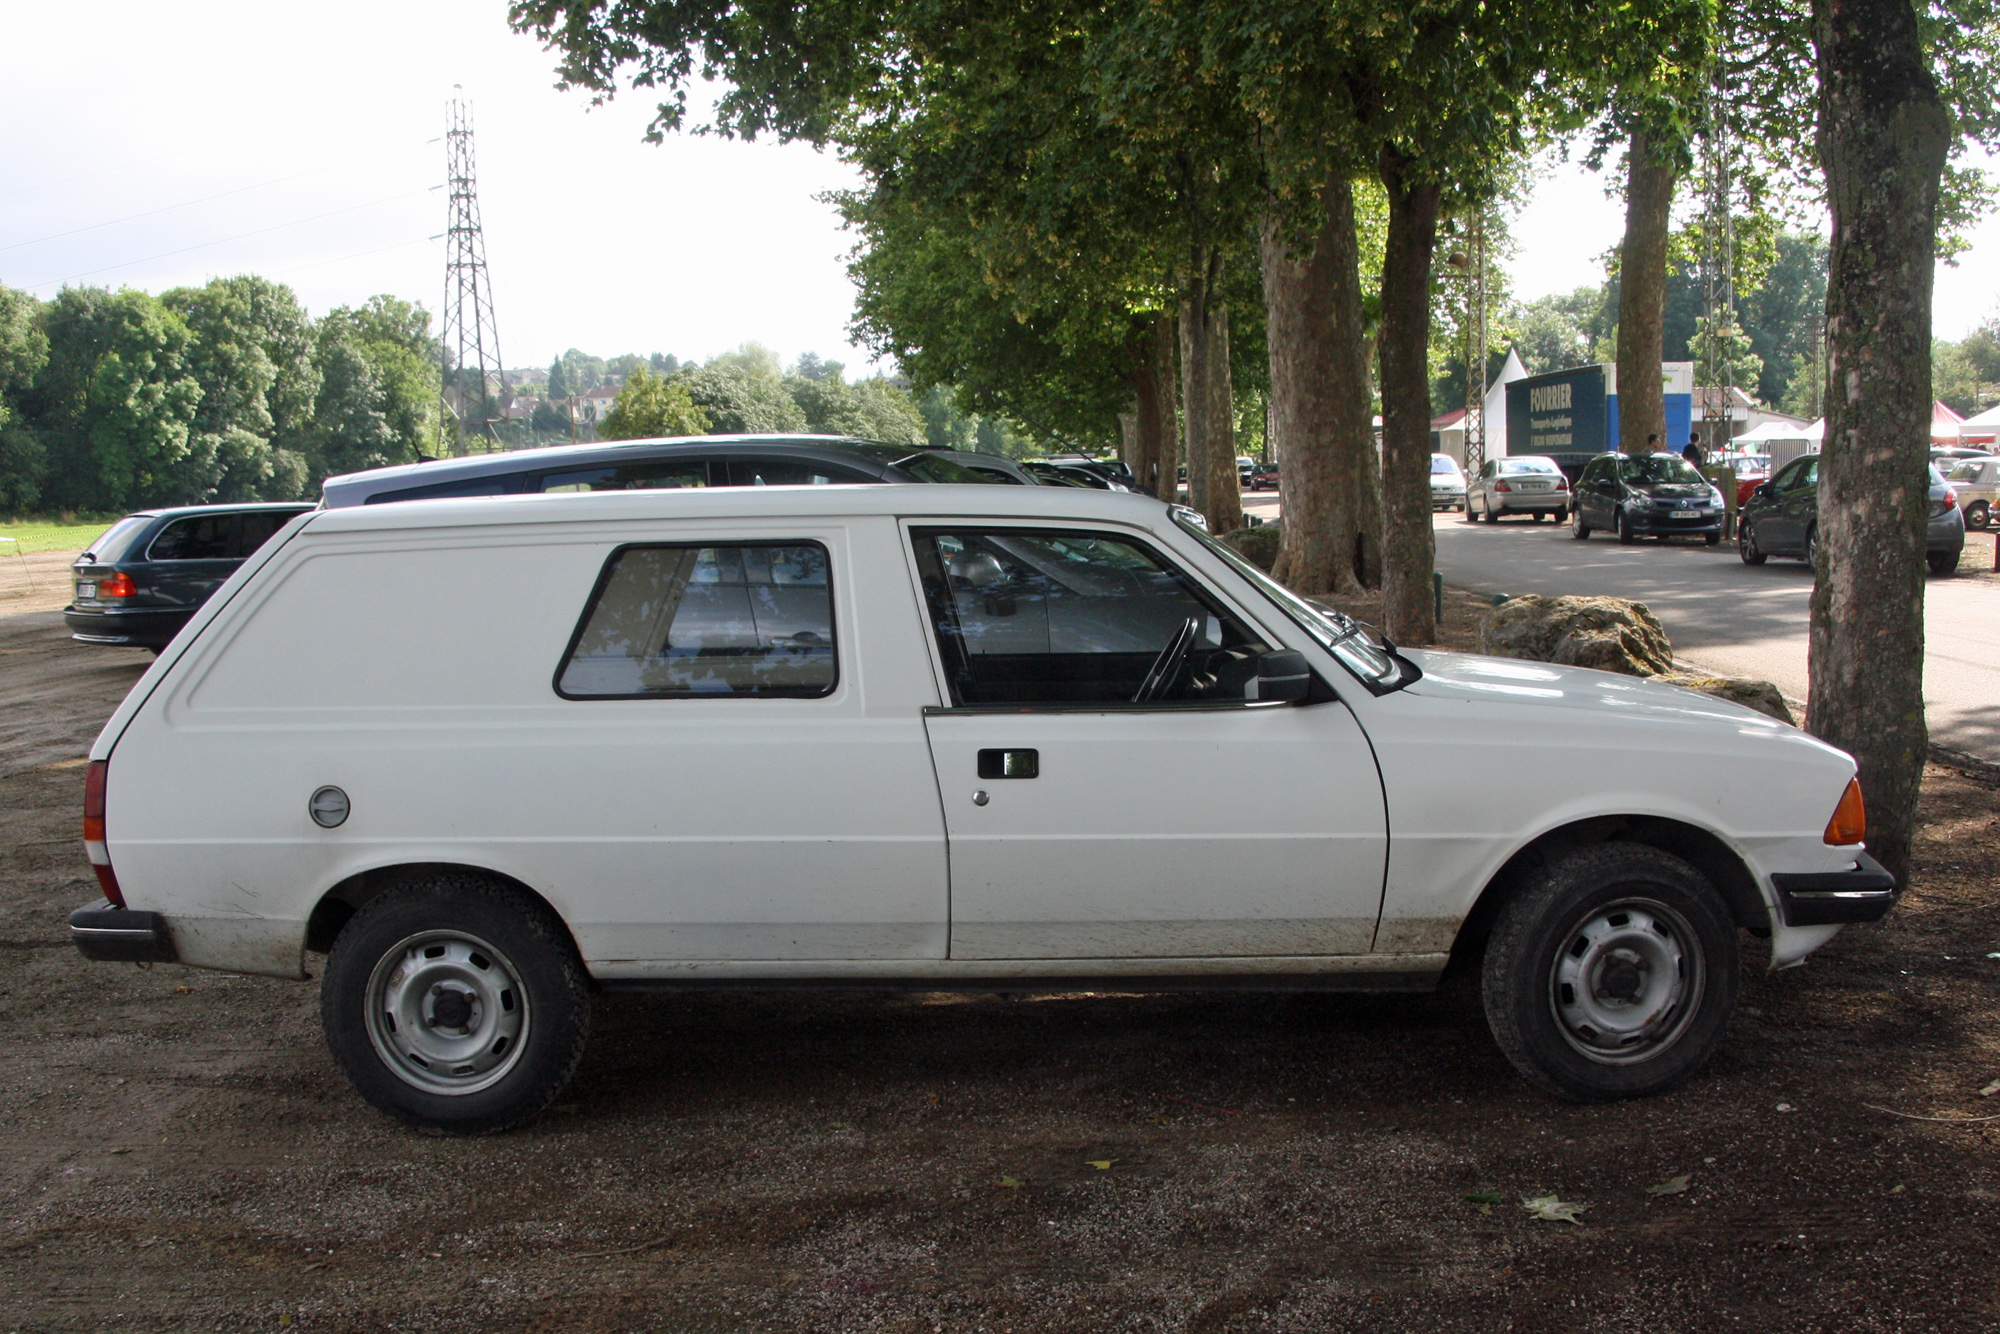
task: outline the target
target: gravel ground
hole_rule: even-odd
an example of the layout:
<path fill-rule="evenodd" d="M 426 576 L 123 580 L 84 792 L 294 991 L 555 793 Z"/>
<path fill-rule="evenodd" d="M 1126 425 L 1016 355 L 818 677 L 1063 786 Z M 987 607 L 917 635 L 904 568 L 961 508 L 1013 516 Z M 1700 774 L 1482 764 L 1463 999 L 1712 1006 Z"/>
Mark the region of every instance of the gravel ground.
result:
<path fill-rule="evenodd" d="M 887 996 L 756 993 L 606 999 L 570 1101 L 513 1134 L 469 1141 L 413 1135 L 371 1111 L 346 1089 L 320 1044 L 315 985 L 85 962 L 66 944 L 63 915 L 95 894 L 77 839 L 82 759 L 90 738 L 149 656 L 73 645 L 46 611 L 0 621 L 0 1330 L 725 1331 L 1715 1330 L 1989 1331 L 2000 1325 L 2000 1126 L 1912 1120 L 2000 1114 L 1977 1090 L 2000 1077 L 2000 938 L 1995 869 L 2000 793 L 1993 780 L 1933 767 L 1927 779 L 1917 887 L 1881 926 L 1850 929 L 1800 971 L 1747 977 L 1742 1008 L 1707 1071 L 1672 1095 L 1600 1108 L 1558 1104 L 1516 1078 L 1494 1048 L 1467 988 L 1416 998 L 1244 995 Z M 1519 1201 L 1548 1195 L 1586 1206 L 1577 1225 L 1532 1219 Z M 1475 604 L 1453 600 L 1453 634 L 1462 634 Z"/>

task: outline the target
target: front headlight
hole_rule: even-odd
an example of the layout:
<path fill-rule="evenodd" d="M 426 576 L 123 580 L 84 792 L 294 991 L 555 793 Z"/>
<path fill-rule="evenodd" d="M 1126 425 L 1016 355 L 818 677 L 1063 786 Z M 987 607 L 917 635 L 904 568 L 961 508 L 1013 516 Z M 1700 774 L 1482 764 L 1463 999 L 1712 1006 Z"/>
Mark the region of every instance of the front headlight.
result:
<path fill-rule="evenodd" d="M 1712 485 L 1709 489 L 1710 503 L 1717 506 L 1722 506 L 1724 503 L 1724 499 L 1720 489 Z"/>

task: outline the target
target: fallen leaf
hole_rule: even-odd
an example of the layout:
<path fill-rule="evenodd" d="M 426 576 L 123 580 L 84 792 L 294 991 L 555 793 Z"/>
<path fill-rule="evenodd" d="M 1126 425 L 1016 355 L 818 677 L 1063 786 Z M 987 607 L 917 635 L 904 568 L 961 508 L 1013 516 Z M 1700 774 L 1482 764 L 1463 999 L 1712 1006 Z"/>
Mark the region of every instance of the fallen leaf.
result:
<path fill-rule="evenodd" d="M 1003 1188 L 1016 1189 L 1020 1188 L 1023 1184 L 1020 1179 L 1010 1176 L 1003 1176 L 998 1179 L 997 1184 Z"/>
<path fill-rule="evenodd" d="M 1979 1090 L 1979 1095 L 1983 1097 L 1990 1097 L 2000 1093 L 2000 1079 L 1997 1079 Z"/>
<path fill-rule="evenodd" d="M 1795 1109 L 1791 1104 L 1782 1102 L 1776 1105 L 1776 1111 L 1783 1113 L 1793 1112 Z"/>
<path fill-rule="evenodd" d="M 1890 1194 L 1896 1194 L 1903 1193 L 1906 1189 L 1905 1184 L 1899 1184 L 1891 1189 Z"/>
<path fill-rule="evenodd" d="M 1103 1160 L 1086 1160 L 1087 1165 L 1101 1171 L 1108 1171 L 1117 1160 L 1111 1159 L 1105 1159 Z"/>
<path fill-rule="evenodd" d="M 177 985 L 175 989 L 176 993 L 182 995 L 188 995 L 192 993 L 192 989 L 185 985 Z"/>
<path fill-rule="evenodd" d="M 1466 1202 L 1483 1205 L 1491 1205 L 1504 1203 L 1504 1195 L 1499 1192 L 1479 1192 L 1466 1194 L 1463 1198 Z"/>
<path fill-rule="evenodd" d="M 1645 1188 L 1645 1193 L 1657 1196 L 1673 1195 L 1683 1193 L 1689 1188 L 1691 1174 L 1682 1174 Z"/>
<path fill-rule="evenodd" d="M 1535 1220 L 1568 1222 L 1581 1226 L 1581 1220 L 1577 1215 L 1588 1209 L 1589 1205 L 1562 1201 L 1555 1195 L 1522 1199 L 1522 1206 Z"/>

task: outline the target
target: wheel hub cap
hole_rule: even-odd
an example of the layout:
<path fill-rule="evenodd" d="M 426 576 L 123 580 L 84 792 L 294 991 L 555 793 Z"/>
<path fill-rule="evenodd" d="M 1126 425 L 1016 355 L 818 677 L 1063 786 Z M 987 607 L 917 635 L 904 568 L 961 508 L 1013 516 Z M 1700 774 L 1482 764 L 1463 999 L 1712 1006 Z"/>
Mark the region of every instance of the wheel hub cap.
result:
<path fill-rule="evenodd" d="M 517 1060 L 528 1031 L 529 1017 L 525 992 L 509 959 L 487 942 L 459 931 L 432 931 L 412 936 L 385 953 L 372 973 L 367 994 L 367 1027 L 378 1056 L 404 1081 L 427 1092 L 456 1095 L 474 1093 L 502 1079 Z"/>
<path fill-rule="evenodd" d="M 1562 1033 L 1571 1046 L 1601 1064 L 1626 1064 L 1650 1058 L 1679 1038 L 1696 1010 L 1704 985 L 1700 953 L 1692 927 L 1677 911 L 1655 901 L 1633 900 L 1594 910 L 1569 934 L 1552 970 L 1551 1003 Z"/>

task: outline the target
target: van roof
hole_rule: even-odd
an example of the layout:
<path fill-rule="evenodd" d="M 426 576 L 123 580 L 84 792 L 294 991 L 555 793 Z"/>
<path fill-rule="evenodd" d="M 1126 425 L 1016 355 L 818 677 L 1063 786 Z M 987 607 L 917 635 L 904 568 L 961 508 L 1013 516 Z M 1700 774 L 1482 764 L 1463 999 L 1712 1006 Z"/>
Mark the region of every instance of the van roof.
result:
<path fill-rule="evenodd" d="M 393 505 L 354 506 L 317 511 L 307 526 L 312 533 L 367 532 L 668 519 L 805 518 L 867 516 L 1090 520 L 1145 524 L 1162 517 L 1166 502 L 1139 494 L 1077 488 L 939 484 L 927 485 L 863 484 L 856 485 L 683 488 L 402 501 Z"/>

